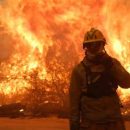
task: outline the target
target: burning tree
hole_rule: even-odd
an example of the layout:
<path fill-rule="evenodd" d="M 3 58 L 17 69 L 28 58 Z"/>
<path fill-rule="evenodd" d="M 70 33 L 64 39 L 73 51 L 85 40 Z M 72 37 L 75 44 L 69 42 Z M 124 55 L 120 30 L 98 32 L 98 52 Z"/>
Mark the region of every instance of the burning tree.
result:
<path fill-rule="evenodd" d="M 32 94 L 30 102 L 36 103 L 39 102 L 39 103 L 51 101 L 53 98 L 55 102 L 59 102 L 60 106 L 63 107 L 67 106 L 68 100 L 68 91 L 70 74 L 73 66 L 82 58 L 83 54 L 81 45 L 84 33 L 91 27 L 96 27 L 103 31 L 107 38 L 108 43 L 107 50 L 113 57 L 117 57 L 128 71 L 130 70 L 130 63 L 129 58 L 130 54 L 129 50 L 130 46 L 129 47 L 130 36 L 129 29 L 130 25 L 128 21 L 130 17 L 129 13 L 129 6 L 130 2 L 125 0 L 118 0 L 120 1 L 112 0 L 108 1 L 102 0 L 97 1 L 95 0 L 87 0 L 79 1 L 75 2 L 75 0 L 68 1 L 60 0 L 48 0 L 47 2 L 42 0 L 37 1 L 35 0 L 18 0 L 20 1 L 12 0 L 5 0 L 0 3 L 0 39 L 1 43 L 0 54 L 0 76 L 0 89 L 2 94 L 6 95 L 11 96 L 15 94 L 20 94 L 16 99 L 17 101 L 22 100 L 21 95 L 26 92 L 28 98 Z M 129 90 L 125 91 L 121 89 L 121 93 L 123 99 L 128 99 Z M 120 15 L 124 16 L 121 20 Z M 1 102 L 4 101 L 1 97 Z"/>

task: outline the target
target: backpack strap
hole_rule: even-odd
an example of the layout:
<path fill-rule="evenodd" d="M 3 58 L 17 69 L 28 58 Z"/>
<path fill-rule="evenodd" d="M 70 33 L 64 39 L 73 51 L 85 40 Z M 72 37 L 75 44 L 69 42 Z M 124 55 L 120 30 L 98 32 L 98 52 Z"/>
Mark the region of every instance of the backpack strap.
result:
<path fill-rule="evenodd" d="M 83 66 L 85 70 L 86 74 L 86 84 L 87 90 L 86 92 L 82 92 L 82 96 L 88 96 L 94 98 L 99 98 L 105 96 L 110 96 L 116 93 L 117 86 L 117 82 L 116 81 L 112 76 L 110 72 L 110 68 L 111 68 L 113 64 L 112 59 L 111 57 L 105 57 L 107 58 L 103 60 L 100 64 L 104 65 L 105 69 L 103 70 L 105 71 L 99 72 L 100 77 L 101 78 L 97 79 L 94 83 L 92 77 L 90 76 L 92 76 L 94 72 L 91 72 L 91 71 L 90 67 L 86 65 L 83 61 L 81 63 Z"/>
<path fill-rule="evenodd" d="M 81 63 L 83 66 L 85 70 L 86 74 L 86 78 L 87 84 L 88 87 L 91 82 L 91 79 L 89 75 L 91 75 L 91 70 L 89 66 L 85 65 L 85 64 L 82 60 Z"/>

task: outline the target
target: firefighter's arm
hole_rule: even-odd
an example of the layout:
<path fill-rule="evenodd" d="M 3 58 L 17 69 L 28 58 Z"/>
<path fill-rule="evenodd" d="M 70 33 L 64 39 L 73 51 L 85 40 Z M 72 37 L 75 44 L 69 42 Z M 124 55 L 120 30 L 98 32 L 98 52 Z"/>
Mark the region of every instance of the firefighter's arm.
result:
<path fill-rule="evenodd" d="M 75 67 L 74 69 L 71 76 L 70 86 L 69 90 L 70 98 L 70 130 L 79 130 L 80 124 L 80 102 L 81 86 L 81 78 L 79 74 L 78 73 L 77 69 Z"/>
<path fill-rule="evenodd" d="M 112 68 L 113 74 L 118 83 L 119 86 L 123 88 L 130 88 L 130 72 L 129 74 L 121 64 L 120 62 L 114 59 L 113 62 L 113 67 Z"/>

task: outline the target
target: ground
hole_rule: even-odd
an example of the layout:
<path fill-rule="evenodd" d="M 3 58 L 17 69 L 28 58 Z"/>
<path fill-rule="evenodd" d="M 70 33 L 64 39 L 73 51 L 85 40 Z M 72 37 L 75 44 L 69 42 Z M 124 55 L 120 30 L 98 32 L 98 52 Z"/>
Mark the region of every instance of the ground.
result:
<path fill-rule="evenodd" d="M 17 119 L 4 118 L 0 118 L 0 130 L 69 130 L 69 125 L 68 120 L 63 119 L 59 119 L 55 117 L 50 117 L 52 118 L 34 118 L 36 119 L 32 118 L 33 119 L 29 118 L 23 118 L 25 119 L 20 118 L 22 119 L 18 118 L 19 119 L 15 118 Z M 128 121 L 124 124 L 126 124 L 126 128 L 128 128 L 125 130 L 130 130 L 130 122 Z"/>

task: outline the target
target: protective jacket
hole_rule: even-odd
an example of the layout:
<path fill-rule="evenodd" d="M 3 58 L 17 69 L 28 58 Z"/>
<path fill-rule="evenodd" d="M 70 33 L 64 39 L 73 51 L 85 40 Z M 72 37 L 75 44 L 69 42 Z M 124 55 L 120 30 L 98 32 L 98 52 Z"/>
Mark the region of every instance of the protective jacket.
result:
<path fill-rule="evenodd" d="M 106 54 L 103 54 L 105 55 L 95 62 L 88 61 L 86 57 L 84 58 L 82 62 L 75 66 L 72 72 L 69 91 L 70 93 L 70 130 L 81 130 L 79 129 L 88 130 L 98 130 L 96 129 L 85 129 L 91 127 L 95 127 L 97 128 L 96 124 L 105 124 L 112 123 L 116 122 L 115 129 L 113 125 L 114 130 L 118 129 L 119 130 L 125 130 L 121 114 L 120 107 L 121 106 L 119 98 L 116 92 L 118 85 L 123 88 L 129 88 L 130 86 L 130 75 L 124 68 L 119 61 L 114 58 L 111 57 Z M 105 130 L 106 125 L 104 125 L 100 126 L 105 128 L 102 130 Z M 111 126 L 110 124 L 107 126 Z M 98 128 L 101 129 L 103 128 Z"/>

